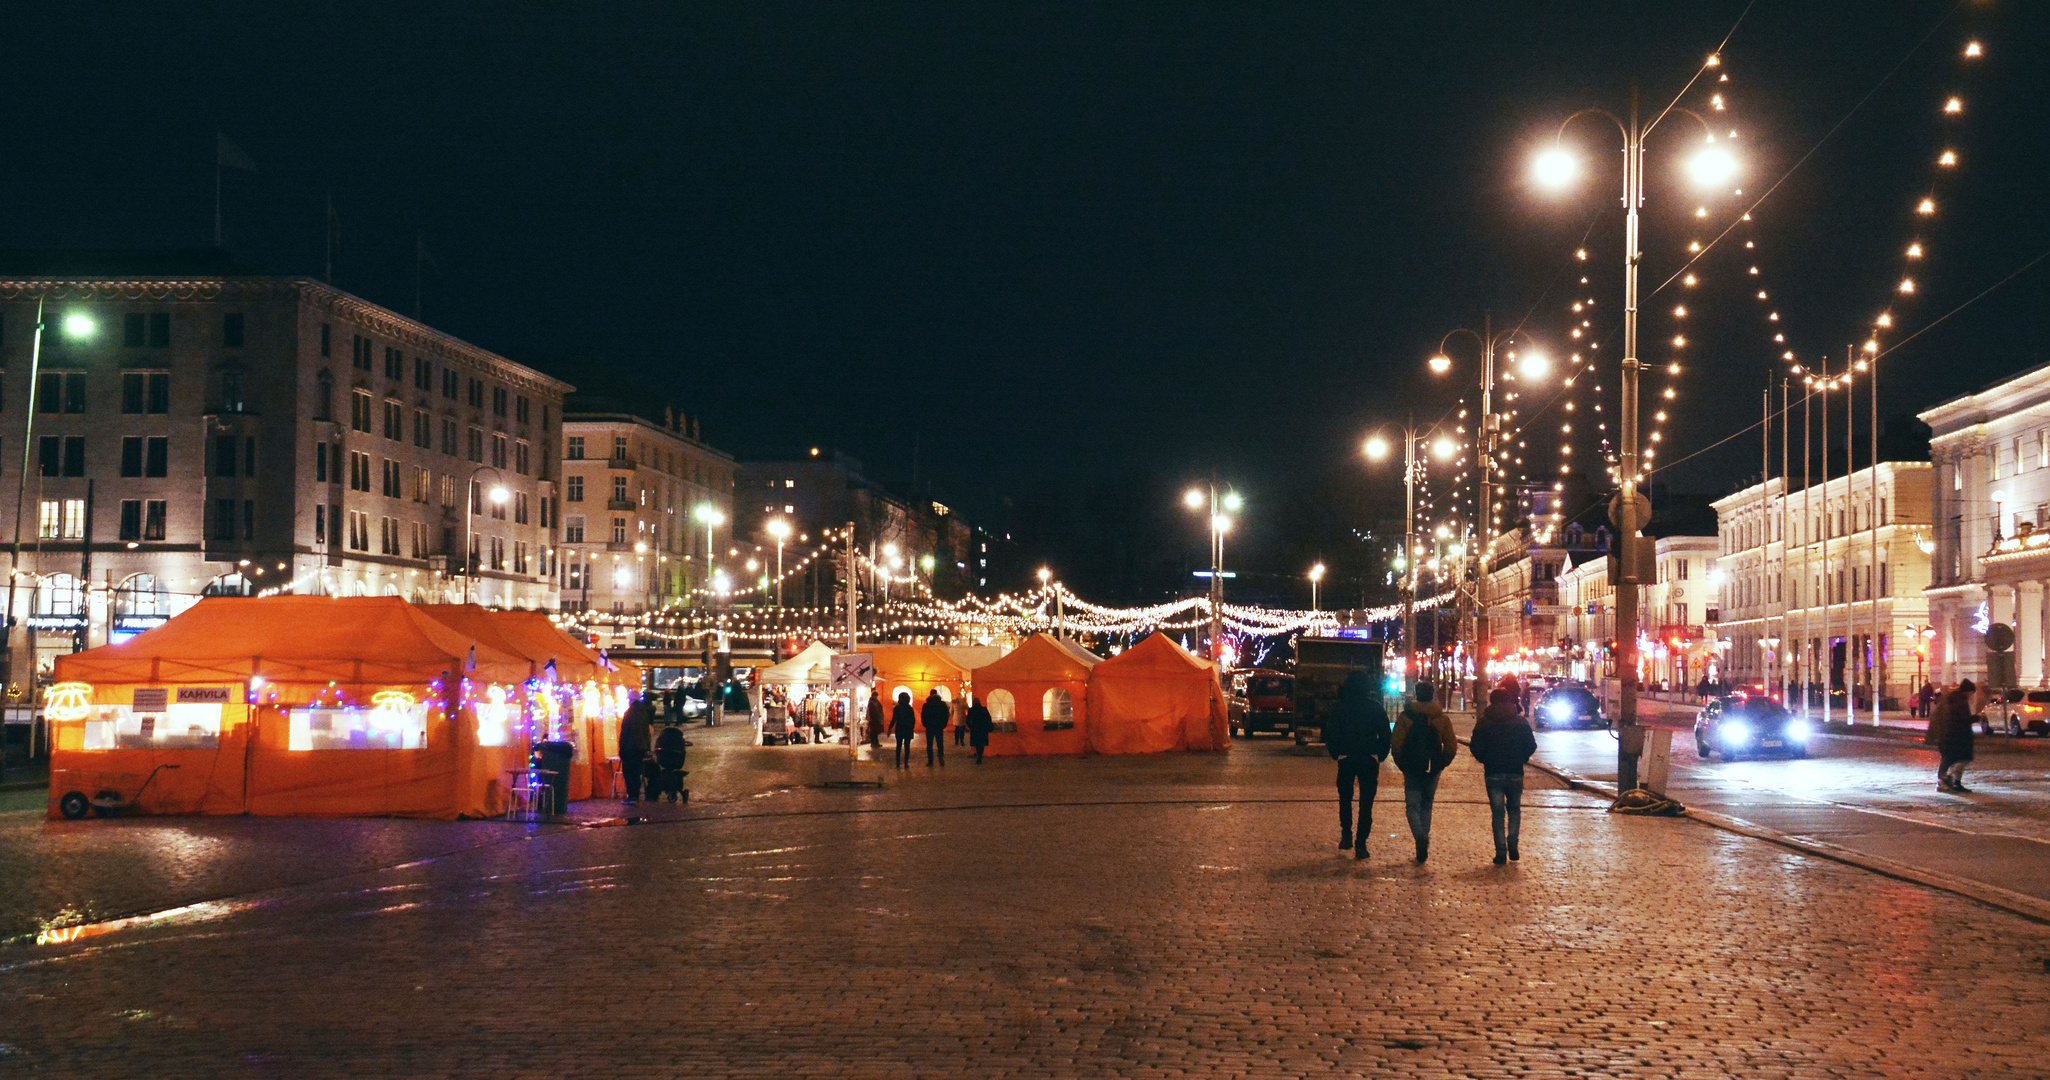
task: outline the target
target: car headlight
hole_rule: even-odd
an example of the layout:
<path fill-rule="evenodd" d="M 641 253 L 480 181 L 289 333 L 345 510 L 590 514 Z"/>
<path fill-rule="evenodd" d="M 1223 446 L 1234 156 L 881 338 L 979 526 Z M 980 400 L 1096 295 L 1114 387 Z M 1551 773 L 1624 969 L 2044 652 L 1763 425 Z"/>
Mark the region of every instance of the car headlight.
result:
<path fill-rule="evenodd" d="M 1563 720 L 1570 719 L 1572 715 L 1572 708 L 1564 702 L 1553 702 L 1546 706 L 1546 715 L 1555 720 Z"/>
<path fill-rule="evenodd" d="M 1720 734 L 1721 741 L 1727 745 L 1740 747 L 1748 744 L 1753 736 L 1752 730 L 1748 724 L 1740 721 L 1729 721 L 1723 725 Z"/>
<path fill-rule="evenodd" d="M 1797 742 L 1805 742 L 1813 736 L 1814 730 L 1812 726 L 1807 720 L 1795 719 L 1788 722 L 1785 727 L 1784 732 L 1787 739 Z"/>

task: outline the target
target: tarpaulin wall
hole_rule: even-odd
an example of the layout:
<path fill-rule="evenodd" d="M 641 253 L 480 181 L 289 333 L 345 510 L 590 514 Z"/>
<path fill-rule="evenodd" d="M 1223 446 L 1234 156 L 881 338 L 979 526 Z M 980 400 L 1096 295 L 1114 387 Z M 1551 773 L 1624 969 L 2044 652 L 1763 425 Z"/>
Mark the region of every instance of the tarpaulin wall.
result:
<path fill-rule="evenodd" d="M 1080 755 L 1088 752 L 1088 680 L 1096 659 L 1079 649 L 1040 633 L 994 663 L 976 669 L 972 675 L 972 688 L 976 698 L 987 706 L 993 695 L 1000 692 L 1011 695 L 1016 732 L 992 731 L 987 753 L 994 755 Z M 1045 730 L 1045 704 L 1048 691 L 1065 691 L 1073 703 L 1073 728 Z"/>
<path fill-rule="evenodd" d="M 1187 652 L 1164 635 L 1156 632 L 1130 649 L 1095 666 L 1090 675 L 1088 745 L 1092 752 L 1110 754 L 1226 749 L 1229 745 L 1227 713 L 1214 665 Z"/>

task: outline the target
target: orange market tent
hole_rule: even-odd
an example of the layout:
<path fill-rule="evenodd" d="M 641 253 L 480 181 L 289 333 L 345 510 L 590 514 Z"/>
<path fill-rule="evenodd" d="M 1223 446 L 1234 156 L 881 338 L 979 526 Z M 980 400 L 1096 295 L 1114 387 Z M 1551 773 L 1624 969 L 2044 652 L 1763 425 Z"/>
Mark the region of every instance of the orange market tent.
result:
<path fill-rule="evenodd" d="M 587 799 L 596 791 L 609 791 L 617 740 L 615 687 L 639 690 L 639 669 L 630 664 L 606 666 L 606 660 L 558 627 L 543 612 L 491 610 L 475 604 L 421 605 L 423 611 L 458 632 L 528 662 L 528 698 L 543 713 L 534 730 L 537 737 L 563 737 L 577 748 L 568 780 L 568 799 Z M 599 687 L 598 695 L 587 694 L 586 687 Z"/>
<path fill-rule="evenodd" d="M 1005 656 L 973 671 L 973 693 L 990 709 L 998 729 L 991 734 L 988 753 L 997 755 L 1084 754 L 1088 748 L 1087 704 L 1090 673 L 1102 661 L 1078 645 L 1039 633 Z"/>
<path fill-rule="evenodd" d="M 876 675 L 875 687 L 887 707 L 893 705 L 899 691 L 909 691 L 914 709 L 922 704 L 930 690 L 937 689 L 943 699 L 952 702 L 960 698 L 968 683 L 968 671 L 931 646 L 863 646 L 861 650 L 872 654 Z"/>
<path fill-rule="evenodd" d="M 1215 665 L 1190 653 L 1158 631 L 1122 653 L 1095 666 L 1090 674 L 1087 740 L 1091 751 L 1106 754 L 1225 749 L 1229 746 L 1226 708 Z"/>
<path fill-rule="evenodd" d="M 179 766 L 156 776 L 138 812 L 328 816 L 477 817 L 502 811 L 508 778 L 526 766 L 528 747 L 517 704 L 528 661 L 452 628 L 398 597 L 208 598 L 161 626 L 120 644 L 61 657 L 45 710 L 53 729 L 51 812 L 66 792 L 109 790 L 129 798 L 158 764 Z"/>

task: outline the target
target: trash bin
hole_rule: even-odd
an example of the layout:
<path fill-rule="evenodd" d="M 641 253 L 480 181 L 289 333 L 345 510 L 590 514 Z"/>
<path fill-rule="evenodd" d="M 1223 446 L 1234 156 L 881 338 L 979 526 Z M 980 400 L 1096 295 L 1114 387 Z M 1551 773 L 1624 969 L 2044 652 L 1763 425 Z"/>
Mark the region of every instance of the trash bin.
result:
<path fill-rule="evenodd" d="M 552 775 L 545 777 L 552 791 L 552 811 L 557 814 L 565 814 L 568 798 L 568 775 L 575 756 L 575 745 L 565 740 L 546 740 L 535 743 L 529 764 Z"/>

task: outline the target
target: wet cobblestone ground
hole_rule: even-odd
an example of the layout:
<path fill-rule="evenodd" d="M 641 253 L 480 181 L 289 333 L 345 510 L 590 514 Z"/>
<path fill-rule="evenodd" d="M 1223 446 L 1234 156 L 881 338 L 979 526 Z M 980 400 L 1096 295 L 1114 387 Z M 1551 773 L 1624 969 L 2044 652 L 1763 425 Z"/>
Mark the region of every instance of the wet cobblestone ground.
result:
<path fill-rule="evenodd" d="M 1336 851 L 1326 763 L 1267 741 L 1224 755 L 921 766 L 880 793 L 798 787 L 808 755 L 709 745 L 693 755 L 700 798 L 645 825 L 587 828 L 393 822 L 119 822 L 61 826 L 0 820 L 0 846 L 43 876 L 4 900 L 16 920 L 67 893 L 111 912 L 229 897 L 171 917 L 61 944 L 0 948 L 0 1075 L 96 1076 L 1213 1076 L 2042 1076 L 2050 928 L 1961 899 L 1681 821 L 1622 819 L 1533 775 L 1522 864 L 1494 867 L 1477 769 L 1463 760 L 1444 781 L 1431 862 L 1412 863 L 1393 771 L 1385 777 L 1370 862 Z"/>

